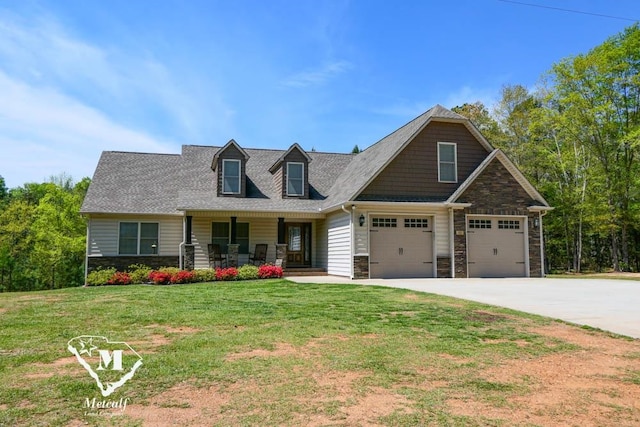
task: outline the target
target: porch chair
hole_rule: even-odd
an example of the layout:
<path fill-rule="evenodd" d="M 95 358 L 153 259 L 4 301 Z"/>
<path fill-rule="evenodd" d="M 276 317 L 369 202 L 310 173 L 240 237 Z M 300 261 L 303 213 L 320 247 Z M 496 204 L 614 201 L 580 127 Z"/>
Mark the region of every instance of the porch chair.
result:
<path fill-rule="evenodd" d="M 266 258 L 267 254 L 268 246 L 267 244 L 256 244 L 254 253 L 249 255 L 249 260 L 252 264 L 256 265 L 261 265 L 266 263 Z"/>
<path fill-rule="evenodd" d="M 208 244 L 208 248 L 209 266 L 211 268 L 215 268 L 217 262 L 221 268 L 227 266 L 227 258 L 226 254 L 221 254 L 220 244 Z"/>

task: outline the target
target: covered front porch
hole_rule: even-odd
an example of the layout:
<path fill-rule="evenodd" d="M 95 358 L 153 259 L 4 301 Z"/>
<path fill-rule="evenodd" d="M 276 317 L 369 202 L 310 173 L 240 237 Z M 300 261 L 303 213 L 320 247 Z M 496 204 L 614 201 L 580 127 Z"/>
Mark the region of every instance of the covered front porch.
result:
<path fill-rule="evenodd" d="M 184 219 L 184 242 L 181 252 L 181 266 L 186 269 L 199 269 L 221 267 L 238 267 L 248 263 L 260 264 L 264 263 L 277 264 L 286 269 L 326 269 L 326 250 L 322 249 L 323 237 L 318 235 L 319 225 L 324 220 L 321 214 L 311 213 L 259 212 L 207 211 L 186 211 Z M 255 260 L 256 245 L 267 245 L 266 257 L 262 260 Z M 210 256 L 212 247 L 219 249 L 223 259 L 215 259 Z"/>

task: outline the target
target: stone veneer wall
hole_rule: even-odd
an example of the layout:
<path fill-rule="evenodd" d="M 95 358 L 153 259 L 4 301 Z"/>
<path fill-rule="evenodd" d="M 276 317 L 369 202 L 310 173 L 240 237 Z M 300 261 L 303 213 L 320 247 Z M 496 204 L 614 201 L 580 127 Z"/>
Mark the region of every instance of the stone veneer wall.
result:
<path fill-rule="evenodd" d="M 455 278 L 467 278 L 467 256 L 466 225 L 465 210 L 454 210 L 454 240 Z M 458 235 L 458 231 L 462 231 L 462 233 Z"/>
<path fill-rule="evenodd" d="M 163 267 L 179 267 L 179 256 L 114 256 L 112 257 L 105 256 L 101 257 L 89 257 L 87 266 L 88 272 L 90 272 L 98 268 L 115 268 L 119 271 L 123 271 L 133 264 L 142 264 L 151 268 L 156 269 Z"/>
<path fill-rule="evenodd" d="M 539 214 L 531 212 L 526 208 L 542 204 L 532 199 L 498 159 L 495 159 L 459 198 L 458 202 L 469 202 L 474 204 L 470 207 L 463 210 L 456 210 L 454 214 L 454 234 L 455 270 L 456 277 L 467 277 L 467 267 L 466 234 L 458 235 L 456 231 L 466 231 L 465 214 L 491 215 L 511 215 L 526 216 L 528 221 L 530 273 L 532 277 L 542 277 L 540 227 L 533 227 L 533 221 Z"/>
<path fill-rule="evenodd" d="M 195 246 L 192 244 L 186 244 L 184 247 L 184 261 L 183 259 L 184 264 L 183 268 L 190 271 L 195 269 Z"/>
<path fill-rule="evenodd" d="M 363 255 L 356 255 L 353 257 L 354 269 L 354 279 L 369 279 L 369 256 Z"/>
<path fill-rule="evenodd" d="M 530 261 L 529 268 L 531 277 L 544 277 L 544 273 L 541 256 L 542 252 L 540 226 L 536 227 L 534 224 L 536 217 L 541 221 L 537 212 L 531 212 L 528 217 L 529 225 L 528 231 L 529 235 L 529 245 Z"/>

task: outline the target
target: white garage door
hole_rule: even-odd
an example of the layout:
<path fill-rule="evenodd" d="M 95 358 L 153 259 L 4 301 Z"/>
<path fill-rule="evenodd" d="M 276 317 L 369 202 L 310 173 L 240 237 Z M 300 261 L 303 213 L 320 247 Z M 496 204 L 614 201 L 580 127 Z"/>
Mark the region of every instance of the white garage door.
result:
<path fill-rule="evenodd" d="M 469 277 L 526 277 L 524 218 L 504 217 L 488 217 L 470 216 L 467 221 L 468 263 Z"/>
<path fill-rule="evenodd" d="M 386 216 L 370 216 L 370 278 L 398 278 L 421 277 L 433 277 L 433 248 L 432 217 Z"/>

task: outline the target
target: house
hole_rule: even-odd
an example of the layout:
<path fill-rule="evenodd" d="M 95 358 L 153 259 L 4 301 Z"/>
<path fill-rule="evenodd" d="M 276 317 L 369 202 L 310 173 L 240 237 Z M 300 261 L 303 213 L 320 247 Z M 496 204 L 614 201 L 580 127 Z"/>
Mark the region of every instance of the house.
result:
<path fill-rule="evenodd" d="M 181 155 L 151 154 L 107 151 L 102 154 L 81 211 L 88 219 L 87 270 L 109 266 L 123 269 L 135 262 L 156 267 L 173 265 L 188 268 L 209 268 L 208 245 L 218 243 L 232 265 L 246 264 L 256 244 L 268 243 L 267 262 L 282 261 L 284 268 L 314 268 L 349 278 L 460 277 L 539 277 L 543 275 L 544 255 L 542 236 L 544 214 L 552 208 L 502 151 L 493 148 L 468 119 L 438 105 L 358 154 L 308 152 L 296 143 L 286 150 L 249 149 L 232 140 L 222 147 L 183 145 Z"/>

